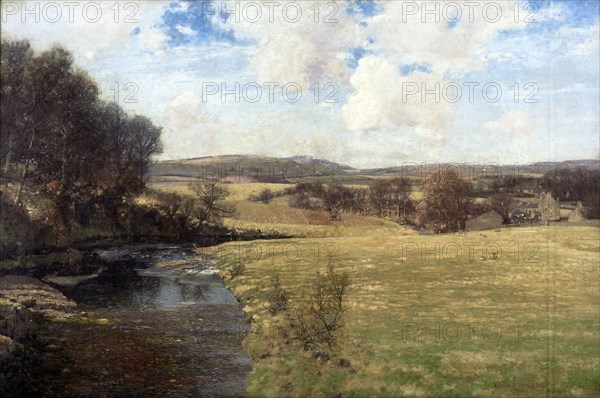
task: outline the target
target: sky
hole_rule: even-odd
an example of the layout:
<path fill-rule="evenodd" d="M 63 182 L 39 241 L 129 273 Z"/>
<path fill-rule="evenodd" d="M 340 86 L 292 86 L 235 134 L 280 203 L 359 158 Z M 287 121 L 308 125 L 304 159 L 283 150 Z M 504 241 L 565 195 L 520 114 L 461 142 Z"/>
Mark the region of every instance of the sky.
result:
<path fill-rule="evenodd" d="M 38 52 L 60 43 L 74 54 L 75 62 L 98 82 L 104 99 L 118 101 L 129 113 L 146 115 L 163 128 L 164 152 L 159 159 L 175 159 L 228 154 L 251 154 L 281 157 L 305 154 L 358 167 L 385 167 L 410 162 L 469 162 L 510 164 L 600 157 L 600 102 L 599 1 L 479 1 L 475 2 L 369 1 L 120 1 L 89 1 L 2 1 L 2 38 L 28 39 Z"/>

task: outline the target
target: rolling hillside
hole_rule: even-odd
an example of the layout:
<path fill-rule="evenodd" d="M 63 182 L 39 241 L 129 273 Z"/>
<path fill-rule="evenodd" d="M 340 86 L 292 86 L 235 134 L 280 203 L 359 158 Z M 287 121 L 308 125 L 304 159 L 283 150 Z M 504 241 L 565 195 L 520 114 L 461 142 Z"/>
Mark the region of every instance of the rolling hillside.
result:
<path fill-rule="evenodd" d="M 462 164 L 448 163 L 430 164 L 398 161 L 398 166 L 382 168 L 360 169 L 351 166 L 309 156 L 295 156 L 281 158 L 251 155 L 223 155 L 176 160 L 159 161 L 151 165 L 149 174 L 155 182 L 157 177 L 165 177 L 210 178 L 216 176 L 232 183 L 264 182 L 273 183 L 294 183 L 300 181 L 334 181 L 346 184 L 370 184 L 374 179 L 396 175 L 403 175 L 409 177 L 420 177 L 443 167 L 452 167 L 465 176 L 519 175 L 526 176 L 540 176 L 549 171 L 560 168 L 575 169 L 581 167 L 587 169 L 600 169 L 600 161 L 592 159 L 563 161 L 559 162 L 538 162 L 519 165 L 507 165 L 468 163 Z"/>

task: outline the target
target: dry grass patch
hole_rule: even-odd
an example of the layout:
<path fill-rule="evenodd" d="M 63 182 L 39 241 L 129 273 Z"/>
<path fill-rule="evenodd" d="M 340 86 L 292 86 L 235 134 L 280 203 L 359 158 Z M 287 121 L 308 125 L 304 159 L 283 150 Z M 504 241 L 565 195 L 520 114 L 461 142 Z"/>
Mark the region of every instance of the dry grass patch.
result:
<path fill-rule="evenodd" d="M 260 356 L 270 352 L 267 345 L 256 348 L 256 366 L 250 378 L 249 394 L 261 395 L 265 386 L 283 396 L 326 396 L 336 391 L 348 396 L 454 395 L 465 396 L 490 393 L 511 396 L 545 390 L 541 386 L 550 385 L 553 396 L 565 396 L 581 390 L 585 397 L 600 393 L 599 368 L 599 296 L 598 243 L 589 236 L 599 230 L 587 227 L 535 227 L 504 229 L 500 232 L 487 232 L 488 239 L 472 233 L 465 238 L 450 235 L 422 236 L 400 229 L 346 227 L 338 237 L 296 239 L 262 242 L 272 248 L 272 256 L 248 259 L 244 279 L 229 281 L 232 286 L 244 285 L 242 297 L 261 319 L 272 319 L 265 313 L 263 296 L 271 274 L 279 271 L 283 287 L 292 293 L 292 300 L 299 300 L 306 279 L 313 277 L 317 269 L 324 271 L 328 261 L 333 259 L 339 271 L 347 271 L 353 283 L 348 293 L 347 324 L 341 344 L 333 355 L 351 361 L 352 371 L 328 366 L 316 376 L 312 359 L 298 359 L 293 369 L 281 363 L 292 354 L 283 349 L 277 354 L 282 356 L 263 361 Z M 459 262 L 446 261 L 442 254 L 445 245 L 482 248 L 492 243 L 502 249 L 502 255 L 494 260 L 464 255 Z M 315 255 L 315 248 L 333 244 L 336 249 L 330 258 Z M 415 244 L 431 251 L 422 258 L 418 252 L 406 253 L 406 248 Z M 295 246 L 304 249 L 301 256 L 286 256 L 284 248 Z M 314 377 L 314 382 L 304 385 L 302 380 Z M 440 248 L 436 257 L 432 251 L 437 244 Z M 455 340 L 457 326 L 462 334 Z M 284 344 L 275 337 L 273 345 Z M 256 382 L 258 374 L 263 382 Z"/>

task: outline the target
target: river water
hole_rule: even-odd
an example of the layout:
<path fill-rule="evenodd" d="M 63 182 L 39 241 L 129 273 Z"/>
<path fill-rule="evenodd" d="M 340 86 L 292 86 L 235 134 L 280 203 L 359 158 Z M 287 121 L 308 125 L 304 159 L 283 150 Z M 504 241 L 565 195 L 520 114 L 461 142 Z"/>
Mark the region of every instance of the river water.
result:
<path fill-rule="evenodd" d="M 77 303 L 79 314 L 68 321 L 43 323 L 38 333 L 44 340 L 43 354 L 29 377 L 31 384 L 27 389 L 39 396 L 140 397 L 181 397 L 244 396 L 245 380 L 252 364 L 242 347 L 242 340 L 249 327 L 243 315 L 239 304 L 212 267 L 210 257 L 200 254 L 200 249 L 180 246 L 147 245 L 122 247 L 95 251 L 107 264 L 107 269 L 96 278 L 85 281 L 74 287 L 60 288 L 65 295 Z"/>

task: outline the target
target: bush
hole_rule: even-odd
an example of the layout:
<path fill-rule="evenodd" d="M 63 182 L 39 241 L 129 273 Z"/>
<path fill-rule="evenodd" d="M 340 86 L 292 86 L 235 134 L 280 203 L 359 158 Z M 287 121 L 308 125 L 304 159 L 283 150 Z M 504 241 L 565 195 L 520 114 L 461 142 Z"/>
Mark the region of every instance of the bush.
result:
<path fill-rule="evenodd" d="M 241 259 L 240 258 L 236 258 L 233 263 L 231 267 L 230 274 L 232 278 L 235 278 L 242 275 L 245 271 L 245 265 Z"/>
<path fill-rule="evenodd" d="M 269 189 L 265 189 L 259 193 L 258 198 L 262 203 L 266 204 L 270 203 L 275 196 L 275 194 Z"/>
<path fill-rule="evenodd" d="M 294 193 L 294 188 L 285 188 L 284 190 L 278 191 L 272 191 L 269 189 L 264 189 L 257 195 L 252 194 L 248 196 L 247 200 L 253 202 L 262 202 L 266 204 L 270 203 L 274 198 L 292 194 Z"/>
<path fill-rule="evenodd" d="M 311 349 L 320 344 L 325 344 L 331 349 L 336 343 L 337 333 L 343 326 L 344 299 L 347 290 L 350 285 L 350 280 L 347 273 L 336 273 L 332 264 L 329 264 L 327 273 L 323 275 L 318 272 L 315 279 L 310 282 L 311 296 L 297 308 L 292 316 L 291 327 L 294 332 L 294 337 L 302 343 L 304 349 Z"/>
<path fill-rule="evenodd" d="M 267 293 L 266 297 L 269 303 L 267 309 L 271 315 L 275 315 L 288 309 L 288 300 L 289 300 L 287 291 L 281 287 L 280 275 L 277 273 L 271 277 L 271 288 Z"/>
<path fill-rule="evenodd" d="M 282 192 L 282 196 L 287 195 L 292 195 L 296 193 L 296 187 L 294 186 L 292 187 L 288 187 L 284 188 Z"/>
<path fill-rule="evenodd" d="M 313 197 L 319 198 L 323 198 L 326 192 L 325 187 L 320 183 L 297 183 L 295 188 L 295 192 L 300 194 L 305 193 Z"/>
<path fill-rule="evenodd" d="M 312 198 L 306 193 L 300 193 L 292 196 L 288 202 L 289 206 L 292 207 L 304 209 L 309 210 L 319 210 L 323 208 L 323 200 L 316 198 Z"/>

